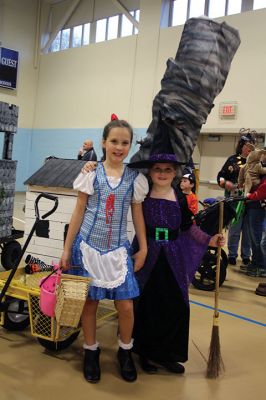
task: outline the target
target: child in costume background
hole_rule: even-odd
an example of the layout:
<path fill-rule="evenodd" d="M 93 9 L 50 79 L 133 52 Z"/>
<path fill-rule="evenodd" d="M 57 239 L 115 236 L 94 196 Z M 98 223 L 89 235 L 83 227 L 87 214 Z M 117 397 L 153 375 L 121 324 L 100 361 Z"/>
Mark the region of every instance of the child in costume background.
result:
<path fill-rule="evenodd" d="M 195 179 L 192 174 L 184 174 L 182 178 L 180 183 L 180 187 L 181 191 L 185 194 L 187 200 L 188 206 L 188 207 L 194 215 L 198 213 L 198 199 L 195 193 Z"/>
<path fill-rule="evenodd" d="M 148 244 L 148 254 L 143 268 L 136 273 L 141 289 L 140 297 L 136 299 L 134 333 L 134 350 L 140 357 L 140 363 L 144 371 L 154 374 L 158 369 L 151 361 L 174 373 L 184 373 L 184 367 L 178 362 L 186 362 L 188 355 L 189 316 L 188 286 L 192 279 L 208 246 L 224 245 L 224 239 L 222 235 L 209 236 L 192 223 L 191 212 L 184 197 L 181 192 L 179 198 L 172 186 L 176 173 L 176 168 L 180 164 L 173 153 L 152 153 L 149 160 L 130 163 L 129 168 L 149 168 L 149 173 L 152 183 L 150 191 L 143 203 L 143 208 Z M 166 139 L 163 120 L 159 125 L 162 137 Z M 155 143 L 154 149 L 163 149 Z"/>
<path fill-rule="evenodd" d="M 146 179 L 143 175 L 129 169 L 123 163 L 130 149 L 133 136 L 132 128 L 126 121 L 117 119 L 112 121 L 105 126 L 103 133 L 102 146 L 106 157 L 103 162 L 98 163 L 96 170 L 87 174 L 79 174 L 74 183 L 74 189 L 78 191 L 77 203 L 71 219 L 61 261 L 62 268 L 72 273 L 92 277 L 92 282 L 81 319 L 84 336 L 84 375 L 86 380 L 93 383 L 98 382 L 101 374 L 99 361 L 100 351 L 96 337 L 96 314 L 99 300 L 106 298 L 114 301 L 118 312 L 119 334 L 119 349 L 117 354 L 122 377 L 127 381 L 134 381 L 138 376 L 131 356 L 133 320 L 133 298 L 139 295 L 139 288 L 133 273 L 143 266 L 147 251 L 145 229 L 141 203 L 148 191 L 148 184 Z M 140 243 L 140 250 L 134 256 L 134 267 L 130 254 L 130 246 L 127 236 L 127 215 L 130 204 L 132 208 L 132 217 L 137 236 Z M 80 267 L 72 270 L 71 265 Z"/>

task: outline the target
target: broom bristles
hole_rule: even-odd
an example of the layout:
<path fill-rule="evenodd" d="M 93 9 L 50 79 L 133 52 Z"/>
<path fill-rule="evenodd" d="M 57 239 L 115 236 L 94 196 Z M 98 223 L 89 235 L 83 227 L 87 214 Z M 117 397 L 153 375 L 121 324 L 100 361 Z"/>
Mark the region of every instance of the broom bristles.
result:
<path fill-rule="evenodd" d="M 222 359 L 220 345 L 219 330 L 219 326 L 217 325 L 213 325 L 212 332 L 210 347 L 209 352 L 209 356 L 207 364 L 207 368 L 206 377 L 211 379 L 216 378 L 218 377 L 221 371 L 224 371 L 224 364 Z"/>

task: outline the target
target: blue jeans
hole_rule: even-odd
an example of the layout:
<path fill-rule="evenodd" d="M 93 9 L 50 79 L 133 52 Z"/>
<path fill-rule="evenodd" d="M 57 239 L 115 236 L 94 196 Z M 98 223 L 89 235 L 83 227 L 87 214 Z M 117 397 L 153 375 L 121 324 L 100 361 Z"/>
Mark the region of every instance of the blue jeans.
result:
<path fill-rule="evenodd" d="M 230 225 L 228 233 L 228 256 L 231 257 L 237 258 L 238 254 L 238 249 L 241 232 L 242 230 L 241 247 L 241 257 L 242 259 L 247 258 L 249 258 L 251 254 L 251 247 L 249 231 L 248 226 L 247 215 L 245 214 L 240 218 L 238 223 L 234 225 Z"/>
<path fill-rule="evenodd" d="M 252 255 L 252 265 L 257 268 L 266 269 L 265 254 L 266 235 L 265 228 L 265 215 L 266 211 L 261 208 L 248 208 L 247 213 L 248 227 L 251 241 Z M 264 255 L 263 253 L 264 250 Z"/>

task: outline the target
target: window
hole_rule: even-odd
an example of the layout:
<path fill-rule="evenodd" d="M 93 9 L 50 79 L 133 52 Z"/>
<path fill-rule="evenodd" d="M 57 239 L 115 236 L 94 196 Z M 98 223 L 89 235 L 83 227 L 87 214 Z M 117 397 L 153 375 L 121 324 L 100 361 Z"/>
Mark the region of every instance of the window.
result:
<path fill-rule="evenodd" d="M 266 0 L 254 0 L 253 3 L 253 10 L 262 9 L 262 8 L 266 8 Z"/>
<path fill-rule="evenodd" d="M 173 0 L 172 19 L 172 26 L 179 25 L 183 25 L 185 22 L 187 18 L 187 12 L 188 4 L 188 0 L 175 0 L 174 2 Z"/>
<path fill-rule="evenodd" d="M 114 39 L 118 37 L 118 29 L 119 17 L 117 14 L 116 16 L 110 17 L 108 19 L 108 27 L 107 40 L 109 40 Z"/>
<path fill-rule="evenodd" d="M 64 29 L 66 30 L 62 30 L 61 37 L 61 39 L 60 50 L 64 50 L 68 48 L 69 48 L 70 33 L 70 29 Z"/>
<path fill-rule="evenodd" d="M 205 7 L 205 0 L 190 0 L 189 18 L 196 17 L 198 17 L 204 15 Z"/>
<path fill-rule="evenodd" d="M 121 37 L 129 36 L 133 34 L 133 25 L 125 15 L 123 13 L 122 18 L 121 33 Z"/>
<path fill-rule="evenodd" d="M 111 16 L 94 22 L 93 27 L 95 29 L 95 41 L 96 43 L 121 37 L 136 34 L 138 33 L 138 29 L 132 24 L 124 14 L 117 14 L 119 15 Z M 94 36 L 91 32 L 92 28 L 92 23 L 85 23 L 87 24 L 77 26 L 59 31 L 56 37 L 50 47 L 49 52 L 54 52 L 66 49 L 72 47 L 78 47 L 89 44 L 91 36 Z M 140 14 L 140 9 L 130 11 L 131 16 L 139 22 Z"/>
<path fill-rule="evenodd" d="M 61 35 L 61 31 L 59 31 L 56 37 L 53 41 L 51 45 L 50 50 L 52 52 L 56 52 L 60 50 L 60 43 Z"/>
<path fill-rule="evenodd" d="M 134 13 L 134 17 L 139 23 L 140 11 L 141 10 L 135 10 Z M 134 32 L 132 33 L 136 34 L 138 33 L 138 29 L 134 27 Z"/>
<path fill-rule="evenodd" d="M 105 41 L 106 39 L 106 32 L 107 18 L 99 20 L 96 23 L 96 43 L 99 42 Z"/>
<path fill-rule="evenodd" d="M 88 45 L 90 41 L 90 23 L 86 23 L 88 24 L 84 24 L 83 29 L 83 45 Z"/>
<path fill-rule="evenodd" d="M 226 15 L 230 15 L 234 14 L 241 13 L 243 0 L 170 0 L 169 15 L 169 22 L 170 26 L 181 25 L 185 23 L 188 18 L 199 17 L 203 15 L 207 15 L 211 19 L 221 17 Z M 266 0 L 254 0 L 254 4 L 253 9 L 261 8 L 266 7 Z M 253 0 L 246 0 L 250 6 L 253 4 Z"/>
<path fill-rule="evenodd" d="M 72 47 L 80 47 L 82 43 L 82 30 L 83 26 L 81 25 L 77 26 L 76 25 L 73 29 L 72 43 Z"/>
<path fill-rule="evenodd" d="M 238 14 L 236 13 L 241 13 L 241 8 L 242 0 L 228 0 L 227 13 L 227 15 Z"/>
<path fill-rule="evenodd" d="M 209 7 L 208 14 L 210 18 L 217 18 L 225 15 L 225 6 L 226 0 L 209 0 Z"/>

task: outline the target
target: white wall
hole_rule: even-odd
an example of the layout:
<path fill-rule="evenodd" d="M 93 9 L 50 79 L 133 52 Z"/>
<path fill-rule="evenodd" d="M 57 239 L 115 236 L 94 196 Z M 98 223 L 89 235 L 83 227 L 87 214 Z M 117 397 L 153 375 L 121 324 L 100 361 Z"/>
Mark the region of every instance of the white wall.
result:
<path fill-rule="evenodd" d="M 19 52 L 19 61 L 17 85 L 17 90 L 15 91 L 8 89 L 0 88 L 0 101 L 13 103 L 19 106 L 19 127 L 24 128 L 32 128 L 33 124 L 33 119 L 35 108 L 35 101 L 38 72 L 34 67 L 35 34 L 36 26 L 37 0 L 24 0 L 20 1 L 12 0 L 0 0 L 0 11 L 1 15 L 0 22 L 0 38 L 1 46 L 15 50 Z"/>
<path fill-rule="evenodd" d="M 1 18 L 0 39 L 4 47 L 9 47 L 20 51 L 20 62 L 18 82 L 18 90 L 15 92 L 0 88 L 0 100 L 17 103 L 20 107 L 19 127 L 49 128 L 102 127 L 110 113 L 114 111 L 125 118 L 129 118 L 134 127 L 145 128 L 150 121 L 152 99 L 160 87 L 160 81 L 163 75 L 167 58 L 175 55 L 183 28 L 179 26 L 165 29 L 159 29 L 161 0 L 140 0 L 141 15 L 139 35 L 105 42 L 41 56 L 39 75 L 33 65 L 34 59 L 37 1 L 33 0 L 0 0 Z M 263 106 L 265 101 L 266 81 L 265 75 L 266 59 L 266 46 L 265 42 L 266 32 L 266 9 L 229 16 L 222 19 L 239 29 L 242 42 L 233 61 L 227 82 L 222 92 L 215 101 L 216 106 L 212 111 L 204 128 L 209 130 L 226 129 L 237 131 L 240 127 L 250 127 L 260 129 L 265 129 Z M 218 118 L 218 104 L 223 101 L 237 101 L 239 106 L 238 116 L 236 120 L 225 121 Z M 35 109 L 35 91 L 38 78 L 36 110 Z"/>
<path fill-rule="evenodd" d="M 41 56 L 35 119 L 35 128 L 70 128 L 101 127 L 105 124 L 112 112 L 116 113 L 120 116 L 128 117 L 133 78 L 135 46 L 137 38 L 132 36 L 127 38 L 105 42 Z"/>
<path fill-rule="evenodd" d="M 239 105 L 237 120 L 228 122 L 218 118 L 218 107 L 211 112 L 205 128 L 235 128 L 248 127 L 266 131 L 266 125 L 264 108 L 265 104 L 266 80 L 265 74 L 266 66 L 266 44 L 265 40 L 266 34 L 266 9 L 261 10 L 248 12 L 233 16 L 227 17 L 226 21 L 239 30 L 241 39 L 241 44 L 233 61 L 227 82 L 222 92 L 216 99 L 215 104 L 225 101 L 237 101 Z"/>
<path fill-rule="evenodd" d="M 64 127 L 101 127 L 112 110 L 116 110 L 119 115 L 129 119 L 133 126 L 143 128 L 149 124 L 151 116 L 151 109 L 152 99 L 160 87 L 160 81 L 163 75 L 167 58 L 175 55 L 182 32 L 183 27 L 175 27 L 164 29 L 159 29 L 160 9 L 160 0 L 155 0 L 151 3 L 147 0 L 140 0 L 141 11 L 139 36 L 119 39 L 80 48 L 42 56 L 41 61 L 35 123 L 35 128 Z M 250 127 L 258 129 L 265 129 L 263 106 L 265 102 L 266 81 L 264 72 L 266 68 L 266 46 L 265 42 L 266 32 L 266 9 L 221 18 L 239 30 L 242 42 L 236 54 L 225 86 L 221 94 L 217 97 L 215 102 L 216 106 L 212 111 L 204 128 L 210 130 L 224 129 L 236 131 L 243 127 Z M 238 101 L 238 119 L 227 121 L 219 119 L 218 110 L 219 103 L 225 101 Z"/>

